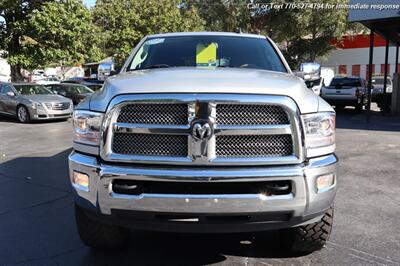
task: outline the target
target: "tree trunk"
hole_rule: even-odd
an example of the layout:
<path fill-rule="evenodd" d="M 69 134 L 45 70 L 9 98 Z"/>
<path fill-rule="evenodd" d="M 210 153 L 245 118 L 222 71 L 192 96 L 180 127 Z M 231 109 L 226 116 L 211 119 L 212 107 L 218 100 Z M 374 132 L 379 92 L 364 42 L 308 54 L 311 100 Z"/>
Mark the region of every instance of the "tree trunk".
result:
<path fill-rule="evenodd" d="M 17 82 L 24 81 L 24 78 L 21 73 L 21 67 L 18 65 L 12 65 L 11 68 L 11 78 L 12 82 Z"/>

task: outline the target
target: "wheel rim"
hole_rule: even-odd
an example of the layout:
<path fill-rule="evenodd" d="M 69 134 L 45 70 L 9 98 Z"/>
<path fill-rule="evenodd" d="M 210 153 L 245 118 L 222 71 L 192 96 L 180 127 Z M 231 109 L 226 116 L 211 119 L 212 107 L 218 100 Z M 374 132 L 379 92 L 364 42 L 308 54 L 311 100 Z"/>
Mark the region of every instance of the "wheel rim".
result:
<path fill-rule="evenodd" d="M 25 108 L 24 107 L 20 107 L 18 110 L 18 117 L 21 122 L 26 122 L 27 118 L 27 112 Z"/>

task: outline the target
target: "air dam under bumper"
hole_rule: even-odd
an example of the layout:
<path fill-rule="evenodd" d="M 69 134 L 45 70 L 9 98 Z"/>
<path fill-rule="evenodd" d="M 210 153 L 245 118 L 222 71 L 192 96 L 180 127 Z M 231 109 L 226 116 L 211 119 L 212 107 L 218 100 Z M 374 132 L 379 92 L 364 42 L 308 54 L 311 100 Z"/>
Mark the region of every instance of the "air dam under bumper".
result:
<path fill-rule="evenodd" d="M 50 110 L 42 108 L 40 109 L 35 108 L 37 109 L 30 108 L 31 119 L 34 120 L 45 120 L 62 119 L 66 119 L 72 117 L 73 108 L 71 106 L 69 109 L 63 110 Z"/>
<path fill-rule="evenodd" d="M 168 231 L 199 232 L 235 232 L 258 231 L 291 227 L 314 222 L 320 220 L 327 209 L 332 206 L 336 191 L 337 169 L 337 156 L 330 155 L 312 159 L 302 164 L 286 166 L 246 167 L 173 167 L 126 165 L 112 165 L 98 161 L 96 157 L 84 155 L 73 151 L 69 157 L 71 183 L 73 171 L 89 175 L 89 191 L 83 190 L 73 184 L 77 204 L 88 211 L 88 213 L 104 222 L 143 229 Z M 114 192 L 112 186 L 114 180 L 126 180 L 170 182 L 200 182 L 204 183 L 217 182 L 239 182 L 290 181 L 291 186 L 290 193 L 281 195 L 247 194 L 175 194 L 145 193 L 138 195 L 119 194 Z M 316 184 L 316 177 L 333 173 L 335 180 L 332 186 L 322 191 L 317 191 Z"/>

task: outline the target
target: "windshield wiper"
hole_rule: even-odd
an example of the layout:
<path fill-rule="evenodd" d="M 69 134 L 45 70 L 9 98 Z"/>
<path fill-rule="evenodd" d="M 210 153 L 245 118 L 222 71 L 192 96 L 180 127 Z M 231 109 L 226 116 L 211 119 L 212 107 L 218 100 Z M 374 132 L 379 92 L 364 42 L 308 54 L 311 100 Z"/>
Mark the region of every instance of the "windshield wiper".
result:
<path fill-rule="evenodd" d="M 150 66 L 137 69 L 134 70 L 137 70 L 151 69 L 160 68 L 170 68 L 171 66 L 167 64 L 154 64 L 156 65 L 152 65 Z"/>

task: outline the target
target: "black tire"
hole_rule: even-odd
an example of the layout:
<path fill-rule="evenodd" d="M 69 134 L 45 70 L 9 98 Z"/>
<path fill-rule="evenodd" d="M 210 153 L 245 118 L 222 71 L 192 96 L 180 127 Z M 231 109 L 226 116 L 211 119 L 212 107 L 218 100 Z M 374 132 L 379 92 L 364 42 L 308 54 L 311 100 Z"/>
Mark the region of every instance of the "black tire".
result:
<path fill-rule="evenodd" d="M 21 123 L 29 123 L 31 120 L 30 115 L 28 110 L 25 106 L 21 105 L 20 104 L 17 108 L 16 112 L 18 121 Z"/>
<path fill-rule="evenodd" d="M 359 103 L 361 104 L 357 104 L 355 107 L 355 111 L 358 113 L 361 113 L 363 109 L 363 103 Z"/>
<path fill-rule="evenodd" d="M 345 107 L 344 105 L 335 105 L 335 109 L 338 111 L 343 111 Z"/>
<path fill-rule="evenodd" d="M 129 231 L 127 229 L 116 226 L 101 223 L 87 215 L 85 211 L 79 207 L 80 206 L 75 205 L 75 215 L 78 232 L 80 237 L 84 244 L 90 247 L 97 249 L 114 249 L 122 247 L 126 242 L 128 238 Z"/>
<path fill-rule="evenodd" d="M 291 228 L 282 230 L 284 244 L 290 251 L 295 252 L 310 253 L 322 249 L 325 245 L 329 238 L 332 230 L 334 210 L 330 208 L 319 222 L 314 223 L 298 227 Z"/>

